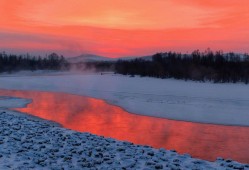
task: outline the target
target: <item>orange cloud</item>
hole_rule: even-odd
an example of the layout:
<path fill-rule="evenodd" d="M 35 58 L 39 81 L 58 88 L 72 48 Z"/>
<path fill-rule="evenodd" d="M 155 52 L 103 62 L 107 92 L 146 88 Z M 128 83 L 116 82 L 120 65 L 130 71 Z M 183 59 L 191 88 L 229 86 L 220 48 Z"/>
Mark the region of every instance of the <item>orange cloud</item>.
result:
<path fill-rule="evenodd" d="M 46 53 L 53 50 L 68 56 L 72 56 L 87 52 L 112 57 L 143 55 L 154 53 L 160 51 L 173 50 L 183 52 L 190 51 L 198 48 L 204 49 L 209 47 L 213 49 L 220 49 L 228 51 L 248 52 L 249 31 L 249 13 L 247 9 L 249 1 L 245 0 L 238 1 L 234 0 L 222 0 L 218 1 L 210 0 L 191 0 L 187 1 L 181 0 L 171 0 L 167 1 L 159 0 L 134 0 L 136 1 L 110 0 L 103 1 L 95 0 L 74 0 L 70 1 L 50 0 L 32 0 L 28 1 L 20 0 L 0 0 L 0 9 L 2 14 L 0 16 L 0 50 L 11 49 L 16 49 L 16 51 L 37 51 Z"/>

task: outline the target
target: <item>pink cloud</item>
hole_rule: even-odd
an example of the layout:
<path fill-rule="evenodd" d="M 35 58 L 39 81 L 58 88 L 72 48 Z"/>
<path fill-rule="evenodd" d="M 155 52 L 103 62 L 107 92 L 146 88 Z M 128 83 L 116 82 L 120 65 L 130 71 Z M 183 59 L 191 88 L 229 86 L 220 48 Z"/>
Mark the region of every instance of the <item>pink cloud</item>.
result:
<path fill-rule="evenodd" d="M 28 2 L 19 0 L 11 1 L 4 0 L 0 2 L 0 8 L 2 15 L 0 15 L 0 50 L 5 49 L 9 49 L 26 52 L 31 51 L 35 51 L 43 53 L 54 50 L 56 52 L 70 56 L 78 55 L 82 53 L 93 53 L 113 57 L 144 55 L 154 53 L 160 51 L 172 50 L 182 52 L 190 51 L 196 49 L 205 49 L 209 47 L 213 49 L 221 49 L 226 51 L 249 52 L 248 44 L 249 36 L 249 12 L 247 9 L 249 1 L 222 0 L 218 1 L 210 0 L 191 0 L 187 1 L 181 0 L 159 1 L 141 0 L 135 1 L 109 0 L 101 2 L 95 0 L 79 1 L 58 1 L 60 0 L 48 1 L 31 0 Z"/>

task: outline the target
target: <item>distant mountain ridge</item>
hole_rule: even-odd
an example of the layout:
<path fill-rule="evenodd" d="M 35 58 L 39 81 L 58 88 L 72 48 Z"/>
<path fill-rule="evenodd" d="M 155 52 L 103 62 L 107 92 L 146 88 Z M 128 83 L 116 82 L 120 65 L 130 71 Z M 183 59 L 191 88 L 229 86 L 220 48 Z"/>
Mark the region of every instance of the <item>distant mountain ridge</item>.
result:
<path fill-rule="evenodd" d="M 102 56 L 100 56 L 93 54 L 82 54 L 82 55 L 75 57 L 66 58 L 68 59 L 66 60 L 70 63 L 88 62 L 107 61 L 116 61 L 120 59 L 123 60 L 130 60 L 134 59 L 139 58 L 146 60 L 152 60 L 152 56 L 148 56 L 136 57 L 128 57 L 114 58 L 110 58 Z"/>
<path fill-rule="evenodd" d="M 104 61 L 115 61 L 115 59 L 110 58 L 102 56 L 100 56 L 92 54 L 82 54 L 82 55 L 75 57 L 66 58 L 68 59 L 66 60 L 70 63 L 74 63 L 85 62 L 89 62 Z"/>

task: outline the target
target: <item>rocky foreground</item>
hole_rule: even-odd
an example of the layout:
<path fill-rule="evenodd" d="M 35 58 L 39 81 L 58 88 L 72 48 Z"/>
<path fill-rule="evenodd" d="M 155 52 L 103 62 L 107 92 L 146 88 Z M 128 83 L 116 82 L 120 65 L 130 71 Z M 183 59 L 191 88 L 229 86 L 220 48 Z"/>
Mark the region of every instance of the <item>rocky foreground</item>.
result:
<path fill-rule="evenodd" d="M 0 169 L 84 169 L 249 169 L 249 165 L 243 164 L 230 160 L 218 159 L 214 162 L 210 162 L 192 158 L 188 154 L 180 155 L 176 151 L 161 149 L 157 149 L 147 146 L 136 145 L 129 142 L 124 142 L 87 133 L 81 133 L 65 129 L 54 123 L 43 120 L 12 111 L 0 109 Z"/>

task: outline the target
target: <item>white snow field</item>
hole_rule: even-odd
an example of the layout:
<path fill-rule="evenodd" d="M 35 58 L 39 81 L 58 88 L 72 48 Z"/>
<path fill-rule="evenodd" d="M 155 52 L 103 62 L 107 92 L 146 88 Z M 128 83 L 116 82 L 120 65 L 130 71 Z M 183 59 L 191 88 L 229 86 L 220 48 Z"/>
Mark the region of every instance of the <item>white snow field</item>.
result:
<path fill-rule="evenodd" d="M 94 135 L 87 133 L 81 133 L 62 128 L 58 124 L 20 113 L 8 110 L 9 107 L 19 107 L 24 106 L 30 102 L 29 100 L 5 97 L 0 97 L 0 169 L 14 169 L 18 170 L 29 169 L 70 169 L 74 170 L 79 169 L 101 169 L 105 170 L 112 169 L 183 169 L 228 169 L 249 169 L 249 165 L 239 163 L 229 159 L 225 160 L 219 157 L 215 162 L 211 162 L 192 158 L 187 154 L 181 155 L 172 150 L 159 149 L 155 149 L 148 146 L 135 145 L 129 142 L 122 141 L 118 141 L 114 139 Z"/>
<path fill-rule="evenodd" d="M 204 83 L 189 81 L 186 82 L 182 80 L 133 77 L 111 74 L 107 74 L 101 75 L 96 73 L 88 74 L 72 74 L 68 72 L 64 73 L 52 73 L 26 74 L 17 74 L 7 75 L 7 74 L 0 76 L 0 89 L 32 90 L 64 92 L 74 94 L 88 96 L 103 99 L 112 104 L 118 105 L 132 113 L 178 120 L 206 123 L 229 125 L 249 126 L 249 85 L 241 84 L 222 84 Z"/>

